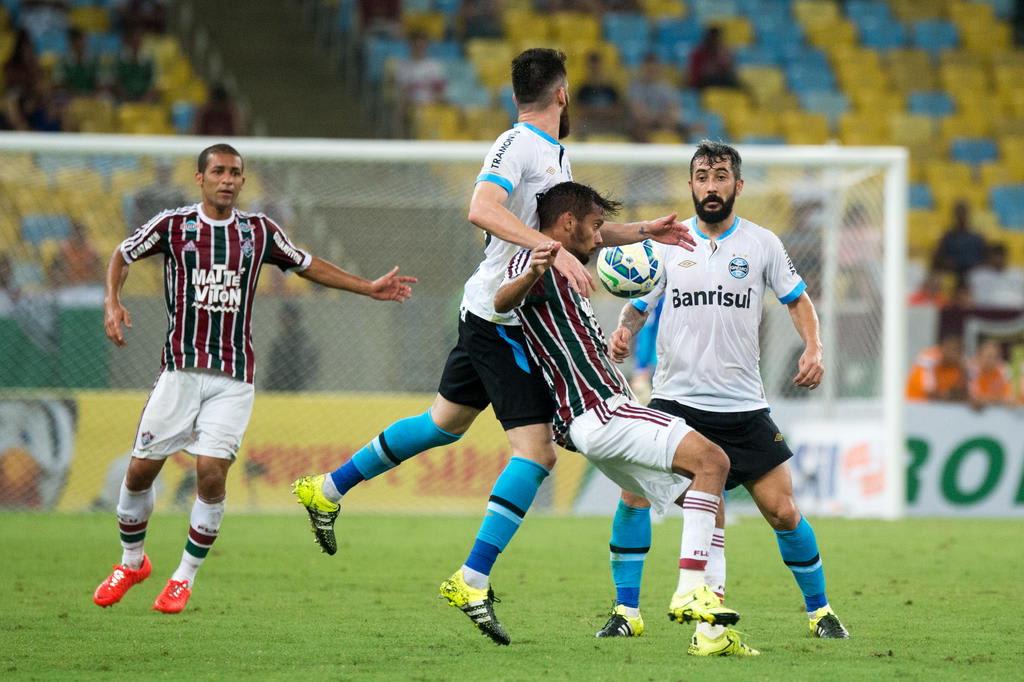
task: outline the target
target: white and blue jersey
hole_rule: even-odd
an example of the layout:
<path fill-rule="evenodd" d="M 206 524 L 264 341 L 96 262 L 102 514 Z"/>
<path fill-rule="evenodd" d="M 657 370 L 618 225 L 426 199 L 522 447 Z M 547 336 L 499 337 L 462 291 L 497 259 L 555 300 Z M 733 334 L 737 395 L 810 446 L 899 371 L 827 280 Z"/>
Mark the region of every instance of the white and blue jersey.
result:
<path fill-rule="evenodd" d="M 517 123 L 513 128 L 500 135 L 486 156 L 476 183 L 489 182 L 504 188 L 508 194 L 504 205 L 528 227 L 534 229 L 538 228 L 537 195 L 560 183 L 573 180 L 566 150 L 555 138 L 529 123 Z M 493 305 L 495 295 L 505 275 L 506 268 L 511 258 L 521 247 L 487 235 L 484 259 L 465 285 L 462 307 L 482 319 L 502 325 L 519 325 L 514 313 L 500 314 L 495 312 Z"/>
<path fill-rule="evenodd" d="M 699 409 L 716 412 L 738 412 L 768 408 L 759 369 L 759 330 L 766 287 L 770 288 L 781 303 L 788 304 L 800 297 L 806 287 L 776 234 L 739 216 L 719 238 L 713 240 L 700 231 L 695 216 L 688 223 L 697 240 L 696 250 L 689 252 L 680 247 L 657 244 L 666 273 L 654 291 L 632 303 L 642 313 L 665 296 L 657 336 L 657 368 L 652 381 L 652 397 L 673 401 Z"/>

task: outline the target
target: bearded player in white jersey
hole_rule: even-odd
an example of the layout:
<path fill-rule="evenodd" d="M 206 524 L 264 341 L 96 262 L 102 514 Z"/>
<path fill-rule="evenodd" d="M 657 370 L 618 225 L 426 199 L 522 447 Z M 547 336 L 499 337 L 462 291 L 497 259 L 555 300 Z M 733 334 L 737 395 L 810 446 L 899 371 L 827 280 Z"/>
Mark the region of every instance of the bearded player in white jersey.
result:
<path fill-rule="evenodd" d="M 657 369 L 653 379 L 651 407 L 679 417 L 726 452 L 731 464 L 726 490 L 743 484 L 776 534 L 780 552 L 803 594 L 812 637 L 845 639 L 850 636 L 829 605 L 826 595 L 824 573 L 814 532 L 797 507 L 787 460 L 793 455 L 770 415 L 759 372 L 759 329 L 766 287 L 770 288 L 780 303 L 788 307 L 795 329 L 805 344 L 792 384 L 814 390 L 821 382 L 824 370 L 817 312 L 780 240 L 773 232 L 735 215 L 734 204 L 743 189 L 740 154 L 727 144 L 703 141 L 691 160 L 689 181 L 696 212 L 689 225 L 697 237 L 697 249 L 691 253 L 669 246 L 661 248 L 667 274 L 654 291 L 625 305 L 610 344 L 611 359 L 621 363 L 629 354 L 631 342 L 660 298 L 665 297 L 657 339 Z M 612 533 L 649 538 L 648 501 L 624 492 Z M 725 580 L 724 529 L 720 515 L 707 568 L 709 585 L 724 599 Z M 612 618 L 618 626 L 604 635 L 629 635 L 642 628 L 639 612 L 616 606 Z M 719 626 L 701 625 L 694 638 L 695 649 L 712 654 Z M 613 549 L 613 576 L 617 566 Z"/>
<path fill-rule="evenodd" d="M 458 341 L 447 358 L 433 405 L 426 411 L 391 424 L 333 472 L 299 478 L 292 489 L 308 512 L 317 544 L 329 555 L 338 550 L 333 527 L 344 494 L 363 482 L 386 472 L 426 450 L 458 441 L 488 404 L 506 432 L 512 457 L 492 488 L 485 517 L 464 565 L 440 586 L 441 595 L 452 605 L 461 609 L 484 635 L 502 646 L 510 643 L 509 636 L 494 614 L 489 578 L 494 563 L 520 526 L 540 486 L 556 462 L 552 428 L 555 407 L 541 373 L 528 356 L 523 331 L 514 313 L 494 310 L 494 296 L 503 279 L 509 259 L 521 249 L 535 247 L 548 240 L 538 232 L 537 195 L 555 185 L 573 179 L 567 152 L 559 141 L 569 133 L 569 99 L 564 54 L 553 49 L 533 48 L 523 52 L 512 61 L 512 86 L 518 109 L 518 124 L 498 137 L 484 160 L 469 206 L 469 222 L 486 232 L 485 257 L 466 284 L 460 312 Z M 695 242 L 674 214 L 651 221 L 603 224 L 604 241 L 610 245 L 632 243 L 648 238 L 685 248 Z M 578 258 L 564 250 L 552 264 L 582 296 L 589 296 L 594 282 Z"/>

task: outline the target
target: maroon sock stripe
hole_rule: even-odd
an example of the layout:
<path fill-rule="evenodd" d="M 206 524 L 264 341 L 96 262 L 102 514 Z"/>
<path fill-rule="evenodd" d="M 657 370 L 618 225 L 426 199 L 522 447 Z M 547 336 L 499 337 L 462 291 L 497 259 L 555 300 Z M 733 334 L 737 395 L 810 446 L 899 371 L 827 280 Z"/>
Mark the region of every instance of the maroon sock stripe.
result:
<path fill-rule="evenodd" d="M 201 533 L 193 527 L 189 527 L 189 537 L 196 545 L 208 547 L 213 544 L 217 537 L 217 535 L 209 535 Z"/>
<path fill-rule="evenodd" d="M 143 531 L 147 528 L 148 521 L 144 521 L 137 524 L 127 524 L 119 522 L 119 528 L 121 532 L 126 533 L 135 533 Z"/>
<path fill-rule="evenodd" d="M 679 563 L 679 568 L 686 570 L 697 570 L 704 571 L 706 568 L 707 561 L 687 558 L 680 558 Z"/>
<path fill-rule="evenodd" d="M 689 497 L 684 499 L 683 507 L 684 511 L 687 510 L 703 511 L 712 513 L 716 513 L 719 505 L 716 503 L 707 502 L 700 500 L 690 500 Z"/>

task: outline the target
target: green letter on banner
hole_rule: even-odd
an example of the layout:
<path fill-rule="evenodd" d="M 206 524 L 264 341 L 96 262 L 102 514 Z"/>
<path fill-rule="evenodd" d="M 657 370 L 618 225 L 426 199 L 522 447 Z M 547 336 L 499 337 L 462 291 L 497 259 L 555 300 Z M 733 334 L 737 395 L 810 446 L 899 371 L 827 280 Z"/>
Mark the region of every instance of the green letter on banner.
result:
<path fill-rule="evenodd" d="M 918 470 L 924 465 L 928 458 L 929 452 L 929 447 L 927 442 L 921 439 L 911 437 L 907 439 L 907 448 L 910 455 L 910 461 L 907 472 L 906 487 L 907 485 L 906 496 L 908 504 L 914 504 L 917 499 L 920 488 L 920 480 Z"/>
<path fill-rule="evenodd" d="M 942 478 L 942 488 L 945 498 L 954 504 L 966 505 L 975 503 L 987 496 L 998 483 L 1003 468 L 1004 456 L 1001 446 L 993 439 L 986 437 L 980 437 L 966 441 L 956 448 L 944 466 Z M 957 477 L 962 460 L 977 448 L 987 455 L 987 473 L 984 479 L 977 489 L 971 492 L 961 491 L 958 485 Z"/>

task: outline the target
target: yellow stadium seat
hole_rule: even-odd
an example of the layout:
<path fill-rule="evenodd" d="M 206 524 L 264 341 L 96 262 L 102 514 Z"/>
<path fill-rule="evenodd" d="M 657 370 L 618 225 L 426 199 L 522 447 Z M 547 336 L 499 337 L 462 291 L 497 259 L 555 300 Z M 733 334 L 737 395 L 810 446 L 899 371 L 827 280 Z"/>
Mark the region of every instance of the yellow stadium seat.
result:
<path fill-rule="evenodd" d="M 1001 64 L 993 66 L 993 73 L 996 89 L 1003 92 L 1011 92 L 1024 85 L 1024 64 Z"/>
<path fill-rule="evenodd" d="M 603 133 L 599 134 L 589 135 L 585 138 L 585 142 L 608 144 L 626 144 L 630 142 L 630 140 L 626 135 L 614 133 Z"/>
<path fill-rule="evenodd" d="M 986 192 L 999 185 L 1024 182 L 1024 164 L 1014 164 L 1003 162 L 990 162 L 981 165 L 979 171 L 981 182 Z"/>
<path fill-rule="evenodd" d="M 513 45 L 503 40 L 481 39 L 472 39 L 466 42 L 466 52 L 469 59 L 476 67 L 479 78 L 484 85 L 493 90 L 500 88 L 508 83 L 508 66 L 516 54 Z"/>
<path fill-rule="evenodd" d="M 531 11 L 527 12 L 508 11 L 504 13 L 503 22 L 506 37 L 510 40 L 516 41 L 521 40 L 546 40 L 549 36 L 549 26 L 547 20 L 542 16 Z"/>
<path fill-rule="evenodd" d="M 753 28 L 748 19 L 744 17 L 728 17 L 716 21 L 716 23 L 722 30 L 722 36 L 726 45 L 731 48 L 745 47 L 752 42 L 754 35 Z"/>
<path fill-rule="evenodd" d="M 945 223 L 941 216 L 936 211 L 911 209 L 908 213 L 908 230 L 907 237 L 908 245 L 911 256 L 930 256 L 944 231 Z"/>
<path fill-rule="evenodd" d="M 503 131 L 509 128 L 511 124 L 508 113 L 502 109 L 486 107 L 471 107 L 463 110 L 464 123 L 469 137 L 476 140 L 492 140 Z"/>
<path fill-rule="evenodd" d="M 890 0 L 890 4 L 893 14 L 902 21 L 909 22 L 925 19 L 938 18 L 942 16 L 943 8 L 941 3 L 928 1 L 923 2 L 920 0 Z"/>
<path fill-rule="evenodd" d="M 972 211 L 971 217 L 974 229 L 988 240 L 992 241 L 1000 238 L 1002 234 L 1002 230 L 999 225 L 997 216 L 991 210 L 985 209 L 981 209 Z"/>
<path fill-rule="evenodd" d="M 403 13 L 402 18 L 402 25 L 406 35 L 411 35 L 415 33 L 421 33 L 427 36 L 431 40 L 441 40 L 444 38 L 446 26 L 446 19 L 444 13 L 434 12 L 426 12 L 422 13 Z"/>
<path fill-rule="evenodd" d="M 792 10 L 799 23 L 805 28 L 810 26 L 833 23 L 840 19 L 841 15 L 838 5 L 830 0 L 798 0 L 793 3 Z"/>
<path fill-rule="evenodd" d="M 104 193 L 106 182 L 104 178 L 98 171 L 88 168 L 60 168 L 52 174 L 52 181 L 55 187 L 100 194 Z"/>
<path fill-rule="evenodd" d="M 685 18 L 687 15 L 687 4 L 682 0 L 641 0 L 640 4 L 645 15 L 653 19 L 670 18 Z"/>
<path fill-rule="evenodd" d="M 984 137 L 989 135 L 991 130 L 991 122 L 987 117 L 974 115 L 972 111 L 948 117 L 941 120 L 941 134 L 943 139 L 947 141 L 961 137 Z"/>
<path fill-rule="evenodd" d="M 973 182 L 972 168 L 966 164 L 945 160 L 928 162 L 925 167 L 925 178 L 929 184 L 953 184 L 968 185 Z"/>
<path fill-rule="evenodd" d="M 799 111 L 788 111 L 780 114 L 780 122 L 786 141 L 790 144 L 824 144 L 831 138 L 827 116 L 822 114 Z"/>
<path fill-rule="evenodd" d="M 943 88 L 950 90 L 969 88 L 979 92 L 989 89 L 989 79 L 985 69 L 978 65 L 958 63 L 945 63 L 940 66 L 939 70 L 940 82 Z"/>
<path fill-rule="evenodd" d="M 933 118 L 925 115 L 896 112 L 890 115 L 889 122 L 890 127 L 889 134 L 893 143 L 900 145 L 929 144 L 933 142 L 936 132 L 936 124 Z"/>
<path fill-rule="evenodd" d="M 119 132 L 133 134 L 170 134 L 174 132 L 169 120 L 169 113 L 166 107 L 159 105 L 136 103 L 127 103 L 119 106 L 117 112 Z"/>
<path fill-rule="evenodd" d="M 786 90 L 785 78 L 780 68 L 768 66 L 754 66 L 748 65 L 738 68 L 738 76 L 745 89 L 752 94 L 755 103 L 759 104 L 764 103 L 783 94 Z"/>
<path fill-rule="evenodd" d="M 1024 118 L 1016 116 L 1011 113 L 1008 113 L 997 117 L 992 120 L 992 134 L 997 139 L 1010 136 L 1024 135 Z M 1011 111 L 1007 109 L 1004 111 Z"/>
<path fill-rule="evenodd" d="M 733 110 L 750 108 L 750 100 L 748 95 L 744 92 L 729 88 L 710 87 L 703 90 L 701 99 L 704 108 L 724 115 Z"/>
<path fill-rule="evenodd" d="M 685 141 L 677 132 L 669 130 L 659 130 L 652 133 L 648 136 L 648 142 L 654 144 L 678 145 L 684 143 Z"/>
<path fill-rule="evenodd" d="M 15 41 L 15 34 L 8 30 L 0 30 L 0 63 L 6 63 L 12 54 Z M 2 74 L 0 74 L 0 79 L 2 79 Z"/>
<path fill-rule="evenodd" d="M 109 99 L 80 97 L 74 99 L 69 103 L 67 112 L 69 123 L 72 128 L 82 132 L 115 132 L 117 125 L 116 115 L 114 105 Z"/>
<path fill-rule="evenodd" d="M 70 25 L 86 33 L 99 32 L 105 32 L 109 30 L 110 26 L 110 18 L 108 12 L 104 7 L 92 6 L 80 6 L 73 8 L 70 12 L 68 17 Z"/>
<path fill-rule="evenodd" d="M 1024 164 L 1024 135 L 1016 135 L 1002 138 L 999 143 L 1001 157 L 1005 160 L 1011 162 Z"/>
<path fill-rule="evenodd" d="M 854 113 L 850 112 L 842 115 L 839 120 L 839 136 L 843 143 L 849 145 L 872 145 L 885 144 L 888 140 L 887 132 L 885 128 L 885 119 L 871 113 Z"/>
<path fill-rule="evenodd" d="M 936 89 L 938 81 L 937 72 L 928 54 L 922 50 L 916 49 L 904 49 L 902 50 L 893 50 L 886 59 L 886 70 L 895 88 L 902 92 L 907 92 L 917 90 L 931 90 Z"/>
<path fill-rule="evenodd" d="M 859 43 L 859 36 L 856 28 L 849 20 L 841 19 L 834 22 L 808 25 L 806 30 L 808 43 L 816 47 L 831 52 L 832 48 L 839 46 L 846 47 L 854 47 Z"/>
<path fill-rule="evenodd" d="M 973 28 L 967 31 L 961 30 L 960 34 L 962 43 L 967 50 L 979 55 L 991 56 L 1012 46 L 1012 31 L 1009 25 L 999 22 L 988 26 L 977 28 Z"/>
<path fill-rule="evenodd" d="M 988 209 L 988 198 L 979 186 L 973 183 L 966 185 L 958 183 L 951 183 L 939 182 L 930 184 L 937 209 L 945 215 L 950 214 L 957 203 L 964 201 L 971 207 L 972 211 Z"/>
<path fill-rule="evenodd" d="M 417 107 L 413 113 L 413 129 L 417 139 L 450 140 L 459 138 L 461 130 L 460 123 L 460 112 L 456 107 L 444 104 L 430 104 Z"/>
<path fill-rule="evenodd" d="M 724 116 L 730 136 L 734 139 L 738 139 L 748 136 L 777 136 L 782 134 L 779 118 L 775 116 L 765 116 L 761 112 L 749 109 L 737 108 L 725 113 Z"/>
<path fill-rule="evenodd" d="M 601 40 L 601 26 L 597 17 L 579 12 L 558 12 L 548 17 L 551 38 L 557 41 L 587 40 L 596 42 Z"/>
<path fill-rule="evenodd" d="M 982 27 L 987 28 L 998 21 L 994 15 L 992 6 L 984 2 L 952 3 L 948 6 L 949 19 L 962 31 L 966 28 L 975 27 Z"/>
<path fill-rule="evenodd" d="M 137 169 L 116 169 L 112 172 L 109 180 L 110 190 L 112 194 L 117 195 L 133 192 L 152 183 L 155 178 L 155 171 L 151 168 L 141 168 Z"/>
<path fill-rule="evenodd" d="M 865 86 L 847 90 L 855 110 L 865 113 L 873 113 L 881 117 L 885 117 L 892 113 L 902 112 L 905 108 L 905 100 L 901 94 L 884 87 L 869 87 Z"/>

